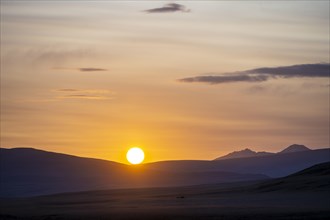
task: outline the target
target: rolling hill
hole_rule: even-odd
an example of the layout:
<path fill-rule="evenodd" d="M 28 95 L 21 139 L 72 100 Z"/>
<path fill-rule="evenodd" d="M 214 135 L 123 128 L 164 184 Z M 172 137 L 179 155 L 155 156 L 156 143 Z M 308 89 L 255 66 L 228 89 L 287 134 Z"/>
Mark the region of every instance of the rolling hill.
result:
<path fill-rule="evenodd" d="M 330 162 L 318 164 L 298 172 L 285 177 L 267 181 L 261 184 L 259 184 L 254 188 L 258 191 L 264 192 L 283 191 L 287 192 L 290 191 L 325 191 L 330 192 Z"/>
<path fill-rule="evenodd" d="M 131 188 L 165 186 L 176 186 L 237 181 L 262 179 L 269 178 L 265 175 L 258 174 L 238 173 L 214 170 L 206 171 L 196 171 L 190 170 L 186 171 L 166 170 L 161 171 L 152 169 L 147 166 L 131 166 L 109 161 L 103 160 L 79 157 L 27 148 L 2 149 L 0 151 L 0 197 L 4 197 L 21 196 L 19 197 L 58 193 L 101 189 L 126 188 Z"/>
<path fill-rule="evenodd" d="M 269 177 L 282 177 L 293 173 L 319 163 L 330 161 L 330 149 L 324 149 L 278 154 L 266 156 L 209 161 L 185 160 L 187 161 L 163 161 L 135 166 L 131 166 L 110 161 L 89 158 L 85 158 L 33 149 L 29 148 L 22 148 L 6 149 L 0 148 L 0 197 L 6 197 L 43 195 L 64 192 L 75 192 L 79 191 L 124 188 L 157 187 L 174 186 L 178 186 L 232 182 L 266 179 Z"/>

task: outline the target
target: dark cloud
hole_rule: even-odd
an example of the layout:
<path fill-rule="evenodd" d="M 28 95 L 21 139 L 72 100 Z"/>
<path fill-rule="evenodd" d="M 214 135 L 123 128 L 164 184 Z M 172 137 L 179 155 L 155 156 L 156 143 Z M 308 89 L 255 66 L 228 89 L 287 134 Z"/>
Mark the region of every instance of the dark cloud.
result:
<path fill-rule="evenodd" d="M 328 64 L 300 64 L 302 65 L 285 66 L 281 67 L 265 68 L 260 68 L 247 71 L 245 72 L 250 73 L 255 73 L 262 74 L 273 75 L 277 77 L 286 77 L 284 78 L 293 77 L 329 77 L 330 72 L 330 65 Z"/>
<path fill-rule="evenodd" d="M 330 77 L 330 64 L 321 63 L 319 64 L 305 64 L 289 66 L 277 67 L 269 67 L 255 69 L 244 71 L 229 73 L 218 75 L 207 75 L 203 76 L 191 77 L 180 79 L 177 81 L 184 82 L 199 82 L 211 84 L 215 84 L 237 82 L 261 82 L 266 81 L 270 79 L 282 78 L 303 77 Z"/>
<path fill-rule="evenodd" d="M 96 68 L 79 68 L 80 71 L 85 72 L 100 71 L 105 71 L 108 69 Z"/>
<path fill-rule="evenodd" d="M 236 82 L 260 82 L 265 81 L 270 77 L 266 75 L 252 75 L 254 76 L 248 75 L 227 75 L 225 76 L 202 76 L 187 78 L 181 79 L 178 81 L 185 82 L 201 82 L 213 84 L 225 83 Z"/>
<path fill-rule="evenodd" d="M 73 68 L 59 67 L 55 67 L 52 69 L 59 70 L 77 70 L 83 72 L 87 72 L 102 71 L 107 71 L 107 69 L 99 68 L 90 67 L 86 68 Z"/>
<path fill-rule="evenodd" d="M 165 4 L 163 7 L 150 9 L 146 10 L 145 11 L 145 12 L 150 13 L 162 13 L 175 12 L 179 11 L 184 12 L 190 12 L 190 9 L 188 9 L 183 5 L 182 5 L 175 3 L 168 3 L 170 4 Z"/>

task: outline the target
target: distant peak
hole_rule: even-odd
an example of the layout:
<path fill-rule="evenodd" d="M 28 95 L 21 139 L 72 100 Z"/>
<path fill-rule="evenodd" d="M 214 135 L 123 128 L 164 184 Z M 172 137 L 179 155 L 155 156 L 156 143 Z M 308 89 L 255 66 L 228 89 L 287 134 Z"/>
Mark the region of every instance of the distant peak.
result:
<path fill-rule="evenodd" d="M 312 150 L 303 145 L 298 144 L 294 144 L 289 146 L 288 147 L 278 153 L 291 153 L 296 152 L 307 151 Z"/>
<path fill-rule="evenodd" d="M 273 153 L 265 152 L 257 152 L 252 150 L 248 148 L 243 149 L 245 150 L 235 151 L 221 157 L 216 158 L 215 160 L 229 159 L 240 158 L 250 157 L 263 156 L 271 155 Z"/>
<path fill-rule="evenodd" d="M 235 151 L 231 153 L 228 154 L 235 154 L 250 153 L 256 153 L 256 152 L 248 148 L 246 148 L 243 150 Z"/>
<path fill-rule="evenodd" d="M 234 152 L 256 152 L 248 148 L 243 149 L 245 150 L 237 151 Z"/>

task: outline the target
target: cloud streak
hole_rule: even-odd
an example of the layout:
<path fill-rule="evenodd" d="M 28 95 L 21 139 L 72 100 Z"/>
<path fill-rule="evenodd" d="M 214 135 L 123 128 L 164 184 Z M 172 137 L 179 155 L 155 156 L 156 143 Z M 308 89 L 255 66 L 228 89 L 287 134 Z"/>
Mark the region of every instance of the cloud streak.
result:
<path fill-rule="evenodd" d="M 188 9 L 183 5 L 175 3 L 168 3 L 170 4 L 165 4 L 163 7 L 150 9 L 144 11 L 144 12 L 151 13 L 162 13 L 179 12 L 177 11 L 186 12 L 190 12 L 190 9 Z"/>
<path fill-rule="evenodd" d="M 108 69 L 98 68 L 80 68 L 77 70 L 83 71 L 81 72 L 86 72 L 101 71 L 105 71 Z"/>
<path fill-rule="evenodd" d="M 260 82 L 268 80 L 269 77 L 265 75 L 234 75 L 232 76 L 228 75 L 225 76 L 200 76 L 187 78 L 179 79 L 180 82 L 200 82 L 212 84 L 228 83 L 233 82 Z"/>
<path fill-rule="evenodd" d="M 103 100 L 110 99 L 109 97 L 97 95 L 93 95 L 79 94 L 74 94 L 72 95 L 66 95 L 60 96 L 57 98 L 62 99 L 82 99 L 99 100 Z"/>
<path fill-rule="evenodd" d="M 52 69 L 59 70 L 77 70 L 83 72 L 90 72 L 103 71 L 107 71 L 107 69 L 101 68 L 88 67 L 86 68 L 70 68 L 60 67 L 56 67 Z"/>
<path fill-rule="evenodd" d="M 87 89 L 85 90 L 81 89 L 76 89 L 67 88 L 63 89 L 58 89 L 53 91 L 56 92 L 59 94 L 56 98 L 59 99 L 80 99 L 99 100 L 105 100 L 112 99 L 114 93 L 111 91 L 107 90 Z"/>
<path fill-rule="evenodd" d="M 191 83 L 196 82 L 212 84 L 230 83 L 237 82 L 261 82 L 266 81 L 271 79 L 284 78 L 297 78 L 308 77 L 312 78 L 321 77 L 330 77 L 330 64 L 326 63 L 320 63 L 318 64 L 304 64 L 288 66 L 276 67 L 267 67 L 237 72 L 227 73 L 222 74 L 218 75 L 208 75 L 192 77 L 178 79 L 179 82 Z"/>

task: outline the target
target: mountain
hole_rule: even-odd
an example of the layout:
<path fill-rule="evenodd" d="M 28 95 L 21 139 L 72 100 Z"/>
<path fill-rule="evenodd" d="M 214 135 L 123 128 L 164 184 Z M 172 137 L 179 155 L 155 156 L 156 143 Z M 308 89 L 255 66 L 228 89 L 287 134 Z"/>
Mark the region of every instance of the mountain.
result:
<path fill-rule="evenodd" d="M 269 177 L 282 177 L 288 175 L 316 164 L 330 161 L 330 149 L 324 149 L 287 153 L 275 154 L 267 156 L 238 158 L 222 160 L 207 161 L 197 160 L 163 161 L 134 166 L 127 165 L 105 160 L 78 157 L 69 155 L 50 152 L 28 148 L 20 148 L 8 149 L 0 148 L 0 197 L 20 197 L 51 194 L 65 192 L 71 192 L 108 189 L 129 188 L 181 186 L 245 181 L 265 179 Z"/>
<path fill-rule="evenodd" d="M 274 153 L 266 152 L 259 152 L 253 151 L 248 148 L 244 149 L 246 150 L 236 151 L 235 151 L 224 156 L 219 157 L 214 160 L 218 160 L 229 159 L 238 158 L 253 157 L 262 156 L 266 156 L 271 155 Z"/>
<path fill-rule="evenodd" d="M 309 151 L 312 150 L 306 147 L 307 146 L 297 144 L 293 144 L 278 153 L 289 153 L 298 152 L 305 151 Z"/>
<path fill-rule="evenodd" d="M 216 158 L 215 160 L 231 159 L 238 158 L 252 157 L 267 156 L 275 154 L 275 153 L 268 152 L 262 151 L 263 152 L 258 152 L 251 150 L 248 148 L 245 149 L 240 151 L 235 151 L 223 156 Z M 291 153 L 304 151 L 308 151 L 312 150 L 303 145 L 294 144 L 289 146 L 283 150 L 277 153 L 280 153 L 278 154 L 287 153 Z"/>
<path fill-rule="evenodd" d="M 149 166 L 131 166 L 110 161 L 89 158 L 85 158 L 33 149 L 31 148 L 20 148 L 8 149 L 0 148 L 0 197 L 18 197 L 41 195 L 66 192 L 121 188 L 155 187 L 166 186 L 177 186 L 214 183 L 252 180 L 269 178 L 265 175 L 259 174 L 237 173 L 218 170 L 208 170 L 202 171 L 186 170 L 188 171 L 165 170 L 149 169 Z"/>
<path fill-rule="evenodd" d="M 316 164 L 330 161 L 330 148 L 326 148 L 322 149 L 289 153 L 278 153 L 266 156 L 254 157 L 237 158 L 221 160 L 205 161 L 188 160 L 184 161 L 163 161 L 146 164 L 149 169 L 161 170 L 166 171 L 166 170 L 187 171 L 223 171 L 241 173 L 252 173 L 263 174 L 274 178 L 277 177 L 283 177 Z"/>

